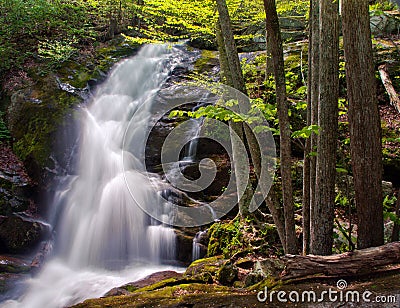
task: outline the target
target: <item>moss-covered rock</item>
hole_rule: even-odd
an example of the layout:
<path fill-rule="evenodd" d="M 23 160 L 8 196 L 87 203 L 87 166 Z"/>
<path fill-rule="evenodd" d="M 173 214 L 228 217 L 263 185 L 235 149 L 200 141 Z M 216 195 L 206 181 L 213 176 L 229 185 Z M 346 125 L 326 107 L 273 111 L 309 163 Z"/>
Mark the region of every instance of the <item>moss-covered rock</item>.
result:
<path fill-rule="evenodd" d="M 183 275 L 187 277 L 192 277 L 192 278 L 201 280 L 207 283 L 212 283 L 213 281 L 218 279 L 217 275 L 220 268 L 227 260 L 224 260 L 221 256 L 212 257 L 201 259 L 192 262 Z"/>
<path fill-rule="evenodd" d="M 216 277 L 217 279 L 222 285 L 231 286 L 233 283 L 238 277 L 238 270 L 236 266 L 229 261 L 226 261 L 220 268 L 217 272 Z"/>
<path fill-rule="evenodd" d="M 228 305 L 231 307 L 242 307 L 244 302 L 250 307 L 258 307 L 259 303 L 255 292 L 242 291 L 223 286 L 204 284 L 193 283 L 189 284 L 181 284 L 172 286 L 168 286 L 160 289 L 144 292 L 136 292 L 129 295 L 125 295 L 105 298 L 88 300 L 72 307 L 166 307 L 203 307 L 224 307 Z"/>
<path fill-rule="evenodd" d="M 243 238 L 243 233 L 241 229 L 240 223 L 240 219 L 236 219 L 226 223 L 222 222 L 216 223 L 210 227 L 208 233 L 209 241 L 207 255 L 212 256 L 223 254 L 226 258 L 232 256 L 239 251 L 244 250 L 247 246 Z"/>

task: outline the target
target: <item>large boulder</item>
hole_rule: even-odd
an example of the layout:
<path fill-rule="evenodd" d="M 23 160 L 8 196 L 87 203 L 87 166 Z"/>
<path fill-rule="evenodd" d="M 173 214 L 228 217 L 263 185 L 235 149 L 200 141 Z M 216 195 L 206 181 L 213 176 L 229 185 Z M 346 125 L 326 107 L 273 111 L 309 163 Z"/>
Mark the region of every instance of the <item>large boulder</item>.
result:
<path fill-rule="evenodd" d="M 183 276 L 203 281 L 208 283 L 212 283 L 213 281 L 217 281 L 220 276 L 219 271 L 222 265 L 223 265 L 228 261 L 219 256 L 207 258 L 197 260 L 190 264 L 190 265 L 185 272 Z"/>

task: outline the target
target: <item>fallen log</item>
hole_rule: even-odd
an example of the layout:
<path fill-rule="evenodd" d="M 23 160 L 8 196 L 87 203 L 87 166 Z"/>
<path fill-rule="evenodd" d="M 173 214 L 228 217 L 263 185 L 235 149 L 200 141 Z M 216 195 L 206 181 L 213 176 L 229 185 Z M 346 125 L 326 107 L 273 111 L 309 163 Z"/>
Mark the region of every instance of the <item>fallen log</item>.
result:
<path fill-rule="evenodd" d="M 399 96 L 394 88 L 391 80 L 389 74 L 388 68 L 386 63 L 379 66 L 378 69 L 382 82 L 389 96 L 390 102 L 396 109 L 400 114 L 400 100 Z"/>
<path fill-rule="evenodd" d="M 327 278 L 332 277 L 354 277 L 363 276 L 376 273 L 378 271 L 386 271 L 396 269 L 400 269 L 400 242 L 393 242 L 382 246 L 358 250 L 341 254 L 328 256 L 323 256 L 309 255 L 305 256 L 297 255 L 287 255 L 281 258 L 285 264 L 285 268 L 281 275 L 281 280 L 295 279 L 302 278 L 300 279 L 322 277 Z"/>

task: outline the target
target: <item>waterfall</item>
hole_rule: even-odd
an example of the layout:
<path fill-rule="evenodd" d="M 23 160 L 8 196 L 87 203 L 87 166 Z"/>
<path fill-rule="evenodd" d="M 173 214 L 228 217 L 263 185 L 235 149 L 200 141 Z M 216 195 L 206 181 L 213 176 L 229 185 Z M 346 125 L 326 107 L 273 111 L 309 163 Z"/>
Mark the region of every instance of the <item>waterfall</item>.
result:
<path fill-rule="evenodd" d="M 205 231 L 200 231 L 196 233 L 195 237 L 193 238 L 192 247 L 192 261 L 198 260 L 199 259 L 205 256 L 206 252 L 206 246 L 202 243 L 203 239 L 203 238 L 207 236 L 207 231 L 209 230 L 203 230 Z"/>
<path fill-rule="evenodd" d="M 100 296 L 113 287 L 141 278 L 155 271 L 166 269 L 166 265 L 160 265 L 161 259 L 174 259 L 175 243 L 175 235 L 173 230 L 149 218 L 141 209 L 138 202 L 162 207 L 154 191 L 142 184 L 145 170 L 143 152 L 145 134 L 151 115 L 152 100 L 165 82 L 173 68 L 182 60 L 182 51 L 163 45 L 150 45 L 142 48 L 137 55 L 118 64 L 111 72 L 107 80 L 97 91 L 89 107 L 84 111 L 77 163 L 77 175 L 67 175 L 55 196 L 54 205 L 59 213 L 53 217 L 58 217 L 55 232 L 55 256 L 45 264 L 41 273 L 27 282 L 27 291 L 19 300 L 6 302 L 4 306 L 19 307 L 62 307 L 76 303 L 88 298 Z M 125 131 L 133 114 L 142 120 L 132 124 L 127 143 L 135 146 L 123 151 L 123 140 Z M 134 199 L 130 194 L 125 181 L 135 186 Z"/>
<path fill-rule="evenodd" d="M 203 123 L 203 118 L 197 119 L 193 118 L 195 119 L 188 119 L 191 124 L 191 129 L 186 133 L 190 136 L 190 140 L 191 139 L 186 147 L 183 159 L 181 160 L 185 161 L 189 161 L 192 162 L 195 160 L 197 152 L 198 138 L 200 134 L 201 126 Z"/>

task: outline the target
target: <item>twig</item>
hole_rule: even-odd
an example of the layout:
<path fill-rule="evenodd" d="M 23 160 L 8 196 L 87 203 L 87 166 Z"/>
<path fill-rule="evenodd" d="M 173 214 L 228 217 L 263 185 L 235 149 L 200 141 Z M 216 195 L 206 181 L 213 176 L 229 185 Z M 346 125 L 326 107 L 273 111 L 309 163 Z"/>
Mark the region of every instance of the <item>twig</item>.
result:
<path fill-rule="evenodd" d="M 335 218 L 335 222 L 338 226 L 339 231 L 341 232 L 343 236 L 345 236 L 349 243 L 350 249 L 352 251 L 356 250 L 355 249 L 355 246 L 353 242 L 352 243 L 351 234 L 347 234 L 346 230 L 342 226 L 337 218 Z M 351 233 L 351 230 L 350 231 Z"/>

